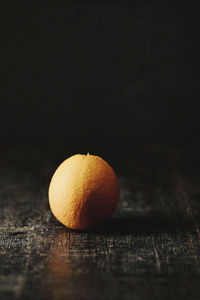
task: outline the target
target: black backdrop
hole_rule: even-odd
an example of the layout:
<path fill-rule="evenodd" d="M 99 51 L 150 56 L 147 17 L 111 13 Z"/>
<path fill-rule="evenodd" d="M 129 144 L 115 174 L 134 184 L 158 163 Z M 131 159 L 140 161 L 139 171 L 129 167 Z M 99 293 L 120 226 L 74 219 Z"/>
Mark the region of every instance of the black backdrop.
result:
<path fill-rule="evenodd" d="M 198 109 L 199 91 L 197 76 L 195 71 L 198 57 L 197 40 L 197 8 L 170 1 L 69 1 L 65 0 L 36 4 L 35 1 L 10 1 L 3 5 L 4 23 L 3 51 L 1 71 L 4 79 L 2 87 L 0 118 L 0 136 L 2 145 L 16 146 L 55 147 L 77 152 L 89 151 L 99 153 L 106 151 L 111 154 L 133 149 L 136 145 L 153 144 L 180 144 L 189 145 L 198 143 L 200 126 Z"/>

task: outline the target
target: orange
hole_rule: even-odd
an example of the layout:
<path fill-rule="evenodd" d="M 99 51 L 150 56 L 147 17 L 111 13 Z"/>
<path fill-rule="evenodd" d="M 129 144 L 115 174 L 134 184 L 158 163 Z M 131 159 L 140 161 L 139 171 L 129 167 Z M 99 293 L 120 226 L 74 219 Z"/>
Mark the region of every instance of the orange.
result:
<path fill-rule="evenodd" d="M 107 221 L 112 215 L 117 205 L 119 194 L 118 180 L 114 171 L 108 163 L 98 156 L 77 154 L 65 160 L 56 170 L 51 180 L 49 188 L 49 201 L 52 212 L 59 221 L 66 226 L 73 229 L 87 229 L 92 228 Z"/>

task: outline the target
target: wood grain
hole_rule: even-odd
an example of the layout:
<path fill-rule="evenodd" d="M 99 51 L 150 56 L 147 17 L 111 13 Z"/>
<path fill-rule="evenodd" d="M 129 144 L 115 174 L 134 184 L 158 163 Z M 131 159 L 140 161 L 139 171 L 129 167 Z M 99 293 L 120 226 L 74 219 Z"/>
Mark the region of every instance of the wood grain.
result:
<path fill-rule="evenodd" d="M 64 157 L 60 155 L 45 155 L 45 151 L 21 149 L 9 150 L 1 153 L 0 201 L 1 205 L 0 216 L 0 299 L 136 299 L 200 299 L 200 184 L 199 157 L 198 150 L 152 147 L 148 149 L 137 150 L 131 155 L 112 161 L 119 175 L 121 192 L 119 205 L 112 220 L 107 224 L 93 231 L 83 232 L 72 231 L 59 224 L 52 215 L 49 209 L 47 194 L 48 184 L 51 176 L 56 167 Z"/>

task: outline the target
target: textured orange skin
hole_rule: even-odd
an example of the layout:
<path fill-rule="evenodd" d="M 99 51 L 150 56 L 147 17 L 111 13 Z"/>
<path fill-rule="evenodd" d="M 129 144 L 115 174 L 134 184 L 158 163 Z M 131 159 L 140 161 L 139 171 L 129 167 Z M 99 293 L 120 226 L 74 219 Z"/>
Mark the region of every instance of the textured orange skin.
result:
<path fill-rule="evenodd" d="M 70 228 L 75 229 L 87 229 L 92 228 L 107 221 L 112 215 L 117 205 L 119 194 L 119 188 L 117 178 L 111 166 L 100 157 L 92 155 L 85 155 L 77 154 L 65 160 L 56 170 L 51 180 L 49 188 L 49 199 L 50 207 L 54 215 L 61 223 Z"/>

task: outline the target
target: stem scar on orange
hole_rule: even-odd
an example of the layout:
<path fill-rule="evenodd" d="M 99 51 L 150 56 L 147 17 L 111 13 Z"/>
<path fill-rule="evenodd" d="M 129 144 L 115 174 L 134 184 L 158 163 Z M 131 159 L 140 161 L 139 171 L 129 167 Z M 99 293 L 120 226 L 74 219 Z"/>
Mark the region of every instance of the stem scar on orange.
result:
<path fill-rule="evenodd" d="M 51 180 L 49 188 L 49 201 L 52 212 L 57 219 L 63 224 L 72 229 L 88 229 L 104 223 L 111 217 L 117 205 L 119 194 L 119 189 L 117 177 L 111 166 L 100 157 L 88 154 L 86 155 L 78 154 L 70 157 L 63 162 L 56 170 Z"/>

